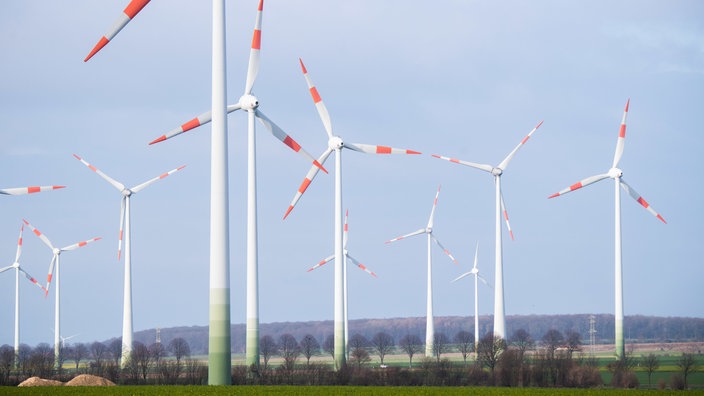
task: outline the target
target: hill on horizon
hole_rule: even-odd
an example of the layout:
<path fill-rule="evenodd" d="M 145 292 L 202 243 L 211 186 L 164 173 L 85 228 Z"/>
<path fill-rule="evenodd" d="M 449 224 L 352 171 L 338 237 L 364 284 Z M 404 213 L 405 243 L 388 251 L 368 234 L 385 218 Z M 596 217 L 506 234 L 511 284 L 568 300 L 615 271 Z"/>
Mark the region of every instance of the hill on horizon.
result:
<path fill-rule="evenodd" d="M 610 314 L 569 314 L 541 315 L 507 315 L 506 326 L 509 341 L 517 329 L 525 329 L 534 340 L 540 340 L 549 329 L 556 329 L 563 333 L 567 331 L 576 331 L 581 335 L 583 345 L 589 345 L 590 316 L 595 318 L 596 344 L 613 344 L 614 316 Z M 627 343 L 678 342 L 704 341 L 704 318 L 668 317 L 634 315 L 625 317 L 624 330 Z M 415 334 L 424 340 L 425 330 L 425 317 L 411 317 L 409 318 L 357 319 L 349 321 L 349 335 L 360 334 L 370 340 L 377 332 L 385 332 L 392 336 L 396 342 L 406 335 Z M 333 321 L 284 322 L 260 323 L 260 336 L 271 335 L 276 341 L 283 334 L 291 334 L 298 340 L 309 334 L 313 335 L 321 345 L 327 336 L 333 334 Z M 160 329 L 161 342 L 166 345 L 173 339 L 179 337 L 187 341 L 193 354 L 206 354 L 208 345 L 208 326 L 180 326 Z M 451 340 L 457 332 L 464 330 L 474 333 L 474 316 L 443 316 L 434 318 L 435 330 L 436 334 L 443 333 Z M 232 324 L 231 329 L 233 353 L 245 353 L 245 324 Z M 154 328 L 135 332 L 134 340 L 149 345 L 156 341 L 157 330 Z M 479 331 L 481 336 L 491 331 L 493 326 L 493 315 L 479 315 Z M 110 342 L 113 338 L 105 341 Z"/>

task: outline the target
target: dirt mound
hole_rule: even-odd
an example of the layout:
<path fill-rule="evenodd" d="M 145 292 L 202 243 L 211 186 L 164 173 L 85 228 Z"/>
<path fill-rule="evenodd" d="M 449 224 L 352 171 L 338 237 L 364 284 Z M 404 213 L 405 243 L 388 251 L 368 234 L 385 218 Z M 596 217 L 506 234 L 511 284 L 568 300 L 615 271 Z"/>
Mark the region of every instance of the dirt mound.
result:
<path fill-rule="evenodd" d="M 115 386 L 116 384 L 104 378 L 97 376 L 86 374 L 81 374 L 66 383 L 65 382 L 65 386 Z"/>
<path fill-rule="evenodd" d="M 38 377 L 31 377 L 17 385 L 20 387 L 25 387 L 48 386 L 62 386 L 65 384 L 60 381 L 43 379 Z"/>

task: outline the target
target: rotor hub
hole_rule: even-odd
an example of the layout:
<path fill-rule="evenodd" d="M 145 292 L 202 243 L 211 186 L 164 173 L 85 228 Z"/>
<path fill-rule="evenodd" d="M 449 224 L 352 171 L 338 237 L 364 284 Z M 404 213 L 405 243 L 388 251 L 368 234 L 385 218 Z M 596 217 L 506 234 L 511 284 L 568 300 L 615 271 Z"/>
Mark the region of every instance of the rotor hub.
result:
<path fill-rule="evenodd" d="M 133 192 L 130 189 L 126 188 L 122 190 L 121 193 L 124 197 L 128 197 L 132 195 Z"/>
<path fill-rule="evenodd" d="M 340 149 L 344 147 L 344 143 L 342 139 L 338 136 L 334 136 L 329 139 L 328 144 L 329 148 L 334 149 Z"/>
<path fill-rule="evenodd" d="M 611 168 L 608 172 L 609 177 L 613 178 L 614 179 L 619 178 L 621 177 L 623 173 L 621 169 L 617 168 Z"/>
<path fill-rule="evenodd" d="M 54 255 L 59 255 L 61 252 L 62 251 L 58 248 L 53 248 L 52 251 Z"/>
<path fill-rule="evenodd" d="M 20 266 L 18 262 L 14 262 L 11 267 L 17 269 L 15 268 L 19 268 L 19 266 Z"/>
<path fill-rule="evenodd" d="M 239 100 L 240 107 L 244 110 L 253 110 L 257 108 L 259 104 L 258 99 L 254 96 L 250 94 L 246 94 L 248 95 L 243 95 Z"/>
<path fill-rule="evenodd" d="M 498 176 L 502 175 L 503 171 L 501 168 L 493 168 L 491 172 L 493 176 Z"/>

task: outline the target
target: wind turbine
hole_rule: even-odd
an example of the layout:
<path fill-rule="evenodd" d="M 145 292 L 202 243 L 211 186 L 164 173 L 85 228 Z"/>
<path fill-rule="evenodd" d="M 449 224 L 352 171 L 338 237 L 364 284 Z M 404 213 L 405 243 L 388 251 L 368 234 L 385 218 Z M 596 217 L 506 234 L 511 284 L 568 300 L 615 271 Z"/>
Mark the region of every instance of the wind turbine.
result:
<path fill-rule="evenodd" d="M 74 250 L 87 244 L 101 239 L 101 237 L 95 237 L 89 240 L 83 241 L 61 248 L 54 247 L 49 238 L 38 230 L 27 221 L 23 219 L 24 223 L 28 226 L 41 241 L 52 250 L 52 259 L 50 263 L 45 292 L 47 296 L 48 294 L 53 277 L 54 267 L 55 266 L 56 289 L 55 287 L 55 318 L 54 335 L 55 363 L 58 367 L 60 361 L 59 357 L 60 353 L 60 341 L 59 337 L 60 331 L 60 256 L 62 252 Z"/>
<path fill-rule="evenodd" d="M 131 215 L 130 204 L 132 195 L 137 193 L 152 184 L 184 168 L 185 165 L 169 171 L 134 187 L 128 188 L 123 184 L 115 180 L 98 169 L 74 153 L 74 157 L 118 190 L 121 195 L 120 228 L 118 247 L 118 262 L 121 258 L 123 234 L 124 230 L 125 246 L 125 258 L 123 300 L 123 317 L 122 342 L 121 367 L 125 367 L 131 357 L 133 336 L 132 291 L 131 272 Z"/>
<path fill-rule="evenodd" d="M 427 226 L 411 233 L 397 237 L 385 242 L 387 244 L 416 235 L 427 234 L 427 288 L 426 321 L 426 336 L 425 357 L 432 357 L 434 352 L 434 334 L 433 311 L 432 272 L 432 246 L 431 242 L 435 242 L 452 261 L 457 265 L 457 261 L 454 257 L 440 242 L 433 234 L 434 217 L 440 190 L 439 185 L 431 212 Z"/>
<path fill-rule="evenodd" d="M 343 273 L 344 283 L 343 291 L 344 295 L 344 328 L 345 338 L 344 342 L 346 346 L 348 342 L 348 289 L 347 266 L 348 260 L 354 264 L 359 268 L 377 279 L 377 275 L 363 264 L 350 255 L 347 248 L 348 238 L 348 209 L 345 214 L 343 237 L 343 243 L 344 265 Z M 333 260 L 335 256 L 333 254 L 320 261 L 319 263 L 307 270 L 307 272 L 310 272 Z M 350 352 L 346 349 L 346 353 Z"/>
<path fill-rule="evenodd" d="M 211 160 L 210 225 L 210 267 L 208 373 L 208 385 L 229 385 L 231 381 L 231 366 L 229 254 L 229 212 L 227 139 L 226 96 L 226 45 L 225 0 L 212 0 L 212 97 Z M 132 0 L 106 35 L 102 37 L 84 61 L 88 60 L 107 44 L 128 23 L 129 23 L 150 0 Z"/>
<path fill-rule="evenodd" d="M 359 152 L 371 154 L 421 154 L 416 151 L 374 145 L 344 142 L 342 138 L 333 134 L 330 116 L 316 88 L 313 84 L 301 59 L 299 59 L 300 64 L 310 92 L 320 117 L 324 125 L 328 138 L 328 147 L 318 159 L 318 164 L 314 164 L 310 169 L 298 190 L 285 214 L 284 219 L 289 215 L 324 163 L 334 150 L 335 154 L 335 169 L 334 238 L 334 261 L 335 265 L 334 284 L 334 345 L 335 369 L 338 370 L 344 367 L 346 363 L 346 347 L 344 343 L 345 337 L 343 325 L 343 290 L 344 280 L 343 271 L 344 265 L 342 217 L 342 149 L 348 149 Z"/>
<path fill-rule="evenodd" d="M 485 278 L 479 275 L 479 271 L 477 267 L 478 261 L 478 242 L 475 251 L 474 263 L 473 267 L 470 271 L 463 274 L 451 281 L 453 283 L 461 279 L 470 275 L 474 275 L 474 329 L 475 347 L 475 351 L 477 350 L 479 341 L 479 335 L 478 312 L 478 279 L 491 288 L 491 285 L 487 282 Z"/>
<path fill-rule="evenodd" d="M 494 337 L 506 338 L 505 325 L 505 314 L 504 291 L 502 250 L 501 215 L 503 211 L 507 226 L 513 240 L 513 235 L 508 224 L 508 217 L 503 200 L 501 189 L 501 177 L 509 163 L 516 153 L 528 140 L 535 131 L 542 125 L 543 121 L 540 121 L 522 140 L 496 167 L 485 164 L 479 164 L 433 154 L 433 157 L 460 164 L 488 172 L 494 177 L 495 185 L 495 205 L 496 209 L 495 216 L 495 281 L 496 286 L 494 297 L 494 318 L 493 333 Z"/>
<path fill-rule="evenodd" d="M 623 291 L 622 268 L 621 215 L 620 188 L 622 188 L 635 200 L 653 215 L 666 224 L 665 219 L 651 207 L 649 203 L 644 199 L 629 185 L 622 178 L 623 171 L 617 167 L 623 154 L 626 132 L 626 121 L 630 100 L 629 98 L 624 109 L 614 157 L 611 168 L 605 173 L 589 177 L 578 182 L 552 195 L 547 198 L 552 198 L 557 197 L 607 178 L 612 178 L 615 183 L 615 301 L 615 340 L 616 356 L 620 359 L 625 356 L 625 349 L 623 335 Z"/>
<path fill-rule="evenodd" d="M 10 188 L 4 189 L 0 189 L 0 194 L 7 195 L 23 195 L 35 193 L 39 192 L 50 191 L 58 189 L 65 188 L 65 186 L 32 186 L 30 187 Z"/>
<path fill-rule="evenodd" d="M 20 272 L 30 281 L 46 292 L 46 289 L 33 277 L 22 268 L 19 263 L 22 247 L 24 223 L 21 227 L 18 240 L 15 259 L 12 265 L 0 269 L 0 273 L 4 272 L 11 269 L 15 269 L 15 303 L 14 348 L 15 356 L 18 356 L 19 350 L 19 303 L 20 299 L 19 288 L 19 278 Z"/>
<path fill-rule="evenodd" d="M 261 44 L 263 4 L 260 0 L 256 18 L 250 53 L 248 68 L 244 92 L 237 103 L 227 106 L 227 114 L 240 109 L 247 112 L 248 118 L 248 179 L 247 212 L 247 288 L 246 337 L 246 366 L 258 365 L 260 360 L 259 347 L 258 261 L 257 218 L 256 153 L 255 117 L 279 140 L 312 163 L 326 172 L 313 156 L 307 152 L 291 137 L 265 115 L 259 108 L 259 99 L 251 93 L 259 69 Z M 154 140 L 150 144 L 158 143 L 210 122 L 212 118 L 210 112 L 205 112 Z"/>

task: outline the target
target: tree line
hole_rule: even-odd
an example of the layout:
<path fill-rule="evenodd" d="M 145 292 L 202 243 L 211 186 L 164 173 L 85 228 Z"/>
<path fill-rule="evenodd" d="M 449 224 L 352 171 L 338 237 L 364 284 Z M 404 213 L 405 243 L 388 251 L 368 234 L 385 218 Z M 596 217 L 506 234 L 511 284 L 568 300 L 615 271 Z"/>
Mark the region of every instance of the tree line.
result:
<path fill-rule="evenodd" d="M 681 342 L 704 341 L 704 318 L 662 317 L 634 315 L 625 317 L 624 332 L 628 343 Z M 517 329 L 523 329 L 536 339 L 551 329 L 556 329 L 562 332 L 573 331 L 579 332 L 583 339 L 589 340 L 590 314 L 577 314 L 575 315 L 508 315 L 506 321 L 507 335 Z M 382 330 L 398 340 L 407 334 L 425 334 L 425 317 L 408 318 L 366 319 L 349 320 L 350 333 L 358 333 L 369 339 Z M 332 333 L 333 325 L 332 321 L 310 321 L 306 322 L 281 322 L 260 324 L 261 334 L 269 334 L 276 338 L 283 334 L 291 334 L 299 340 L 307 334 L 313 335 L 319 342 L 323 341 L 326 335 Z M 162 336 L 167 339 L 179 337 L 188 341 L 194 354 L 206 354 L 208 343 L 208 326 L 186 326 L 160 329 Z M 473 326 L 473 317 L 448 316 L 433 318 L 436 330 L 449 335 Z M 613 344 L 614 330 L 614 315 L 598 314 L 595 319 L 596 344 Z M 231 325 L 232 353 L 245 353 L 245 326 L 241 324 Z M 155 329 L 135 332 L 134 339 L 150 345 L 155 340 Z M 493 315 L 479 315 L 480 335 L 490 332 L 493 326 Z"/>
<path fill-rule="evenodd" d="M 426 348 L 418 334 L 406 334 L 397 339 L 387 332 L 379 331 L 369 338 L 360 333 L 353 333 L 348 340 L 348 366 L 338 371 L 333 371 L 334 337 L 330 334 L 321 342 L 310 333 L 298 338 L 289 333 L 278 336 L 265 335 L 260 338 L 260 364 L 249 367 L 235 366 L 232 372 L 233 384 L 345 385 L 468 386 L 549 387 L 599 387 L 604 385 L 597 359 L 593 355 L 584 354 L 581 333 L 574 331 L 549 330 L 535 340 L 528 331 L 522 328 L 517 330 L 506 340 L 487 332 L 476 344 L 473 332 L 461 330 L 448 337 L 443 331 L 435 333 L 432 357 L 422 355 Z M 15 385 L 24 379 L 34 376 L 65 381 L 82 372 L 105 377 L 119 384 L 205 384 L 207 377 L 207 365 L 191 357 L 191 347 L 185 339 L 176 337 L 166 344 L 157 342 L 147 345 L 135 340 L 130 361 L 121 366 L 120 357 L 122 346 L 119 339 L 106 343 L 97 342 L 69 344 L 60 348 L 60 369 L 54 369 L 53 347 L 43 343 L 33 348 L 22 344 L 17 355 L 10 345 L 0 346 L 0 385 Z M 613 387 L 635 388 L 640 386 L 633 370 L 638 366 L 648 374 L 648 387 L 652 387 L 651 376 L 659 367 L 661 358 L 652 354 L 637 357 L 630 351 L 622 359 L 611 361 L 607 366 Z M 685 351 L 674 361 L 679 371 L 671 377 L 669 386 L 673 389 L 686 389 L 692 374 L 700 369 L 700 351 Z M 406 365 L 387 365 L 389 355 L 402 356 L 408 359 Z M 449 353 L 459 354 L 463 360 L 449 359 Z"/>

